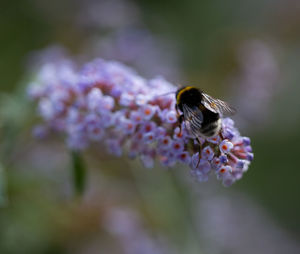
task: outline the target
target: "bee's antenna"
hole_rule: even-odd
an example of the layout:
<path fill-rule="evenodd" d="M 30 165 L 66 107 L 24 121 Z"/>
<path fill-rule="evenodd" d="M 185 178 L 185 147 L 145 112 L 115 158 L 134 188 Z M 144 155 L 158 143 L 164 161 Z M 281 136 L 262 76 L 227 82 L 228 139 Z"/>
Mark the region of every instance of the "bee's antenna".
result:
<path fill-rule="evenodd" d="M 168 95 L 173 94 L 177 93 L 175 92 L 177 91 L 174 91 L 166 93 L 158 95 L 157 95 L 153 97 L 152 98 L 152 99 L 156 99 L 156 98 Z"/>
<path fill-rule="evenodd" d="M 173 92 L 169 92 L 164 94 L 158 95 L 161 96 L 165 96 L 171 94 L 175 94 L 177 92 L 175 91 L 171 91 Z"/>

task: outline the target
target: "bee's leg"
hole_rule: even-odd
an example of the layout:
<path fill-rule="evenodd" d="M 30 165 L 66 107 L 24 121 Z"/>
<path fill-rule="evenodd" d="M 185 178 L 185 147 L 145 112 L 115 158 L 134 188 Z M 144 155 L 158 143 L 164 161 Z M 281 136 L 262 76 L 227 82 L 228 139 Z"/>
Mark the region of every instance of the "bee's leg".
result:
<path fill-rule="evenodd" d="M 177 103 L 175 106 L 175 108 L 177 115 L 180 115 Z"/>
<path fill-rule="evenodd" d="M 197 137 L 196 139 L 199 145 L 199 158 L 196 168 L 198 168 L 201 158 L 202 145 L 200 139 Z"/>
<path fill-rule="evenodd" d="M 177 115 L 178 123 L 179 121 L 180 134 L 182 134 L 182 123 L 184 120 L 184 115 L 182 114 L 180 114 L 177 103 L 175 106 L 175 107 Z"/>
<path fill-rule="evenodd" d="M 219 135 L 221 139 L 222 140 L 226 139 L 223 137 L 222 131 L 222 127 L 219 132 Z"/>
<path fill-rule="evenodd" d="M 181 135 L 182 133 L 182 123 L 184 120 L 184 115 L 182 114 L 183 115 L 179 115 L 178 118 L 180 133 Z"/>

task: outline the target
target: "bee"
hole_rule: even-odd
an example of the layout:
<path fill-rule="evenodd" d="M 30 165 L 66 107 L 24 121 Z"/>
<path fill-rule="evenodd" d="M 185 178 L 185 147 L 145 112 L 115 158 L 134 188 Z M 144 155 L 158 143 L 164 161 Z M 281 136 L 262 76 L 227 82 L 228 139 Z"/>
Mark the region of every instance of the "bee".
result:
<path fill-rule="evenodd" d="M 235 113 L 235 109 L 222 100 L 216 99 L 210 96 L 199 89 L 190 85 L 185 87 L 181 88 L 176 91 L 176 109 L 178 116 L 178 120 L 181 127 L 183 121 L 189 133 L 195 138 L 196 138 L 198 142 L 201 150 L 200 137 L 204 138 L 208 138 L 216 136 L 219 134 L 221 136 L 222 117 L 232 115 Z"/>

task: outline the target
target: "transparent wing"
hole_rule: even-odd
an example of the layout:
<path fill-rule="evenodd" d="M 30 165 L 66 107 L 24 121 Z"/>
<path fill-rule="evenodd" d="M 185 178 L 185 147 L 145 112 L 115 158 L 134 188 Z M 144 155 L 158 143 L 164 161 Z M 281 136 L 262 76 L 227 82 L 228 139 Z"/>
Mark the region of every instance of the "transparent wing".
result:
<path fill-rule="evenodd" d="M 221 100 L 217 99 L 214 98 L 204 93 L 202 93 L 203 97 L 203 101 L 202 102 L 204 106 L 213 112 L 221 114 L 223 116 L 228 116 L 232 115 L 236 113 L 236 110 L 227 103 Z"/>
<path fill-rule="evenodd" d="M 203 120 L 203 115 L 200 109 L 196 106 L 191 108 L 185 104 L 183 104 L 183 110 L 184 120 L 186 127 L 190 134 L 191 134 L 196 137 L 200 136 L 201 134 L 201 128 Z"/>

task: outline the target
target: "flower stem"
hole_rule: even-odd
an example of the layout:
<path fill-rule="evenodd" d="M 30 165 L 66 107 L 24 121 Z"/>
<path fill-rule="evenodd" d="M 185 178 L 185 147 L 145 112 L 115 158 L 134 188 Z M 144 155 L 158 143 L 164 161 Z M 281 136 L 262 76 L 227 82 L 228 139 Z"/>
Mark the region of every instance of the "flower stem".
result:
<path fill-rule="evenodd" d="M 72 163 L 73 183 L 74 193 L 75 191 L 76 196 L 82 196 L 84 192 L 85 188 L 86 178 L 86 169 L 84 161 L 81 154 L 77 151 L 72 151 L 71 154 Z"/>

